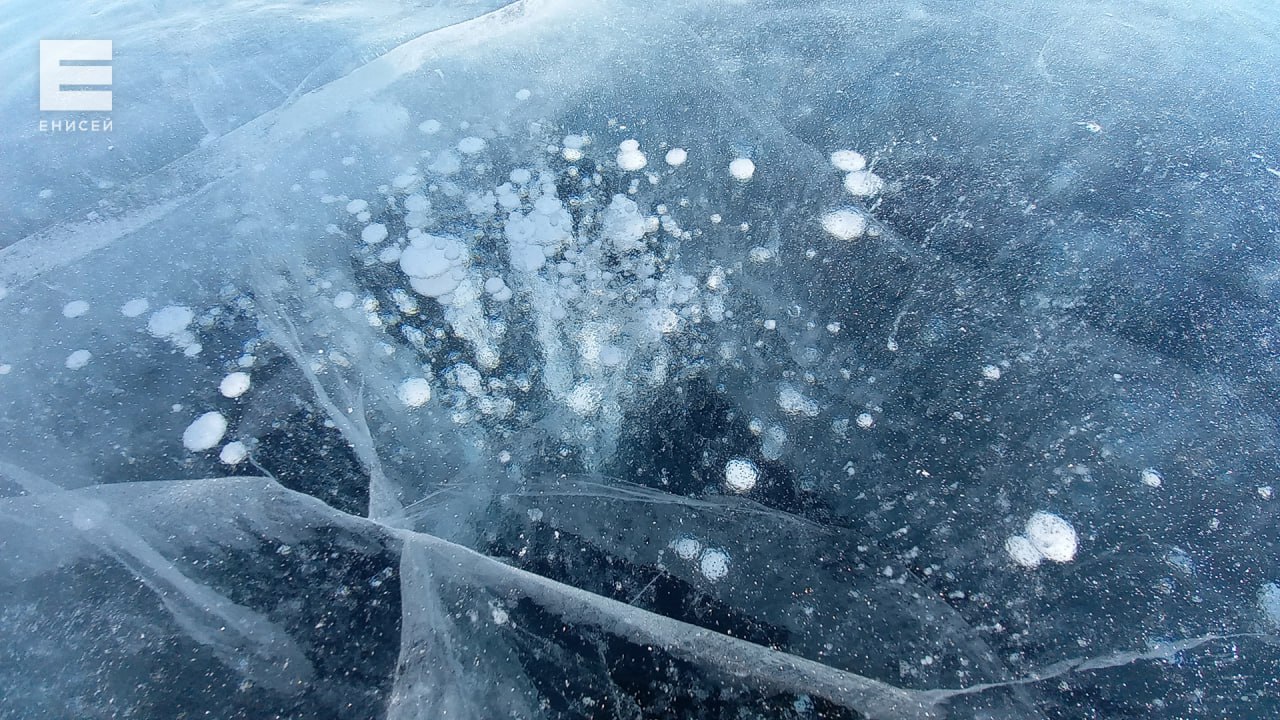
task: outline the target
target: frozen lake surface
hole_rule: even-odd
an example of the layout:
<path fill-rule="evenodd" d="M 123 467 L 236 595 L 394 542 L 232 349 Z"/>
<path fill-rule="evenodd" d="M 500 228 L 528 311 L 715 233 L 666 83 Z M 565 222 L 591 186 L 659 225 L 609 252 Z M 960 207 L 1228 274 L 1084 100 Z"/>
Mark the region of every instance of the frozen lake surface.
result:
<path fill-rule="evenodd" d="M 1 21 L 0 182 L 0 718 L 1090 718 L 1253 718 L 1280 714 L 1280 8 L 1261 0 L 1047 3 L 535 0 L 456 2 L 84 2 L 13 0 Z M 111 40 L 111 112 L 41 112 L 40 40 Z"/>

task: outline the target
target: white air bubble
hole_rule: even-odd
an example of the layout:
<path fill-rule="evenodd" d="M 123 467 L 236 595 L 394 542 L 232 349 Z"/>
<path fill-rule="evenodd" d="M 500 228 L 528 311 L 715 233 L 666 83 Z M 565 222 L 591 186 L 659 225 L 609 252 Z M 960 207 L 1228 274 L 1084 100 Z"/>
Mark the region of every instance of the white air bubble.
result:
<path fill-rule="evenodd" d="M 729 163 L 729 174 L 736 180 L 743 182 L 751 180 L 754 174 L 756 168 L 754 162 L 748 158 L 736 158 Z"/>
<path fill-rule="evenodd" d="M 78 300 L 67 303 L 63 308 L 62 313 L 66 318 L 77 318 L 83 316 L 89 311 L 90 306 L 88 302 L 81 300 Z"/>
<path fill-rule="evenodd" d="M 1069 562 L 1074 559 L 1078 546 L 1077 534 L 1069 522 L 1060 516 L 1044 511 L 1040 511 L 1033 514 L 1026 524 L 1025 533 L 1031 544 L 1046 558 L 1052 561 L 1062 563 Z"/>
<path fill-rule="evenodd" d="M 1022 535 L 1013 535 L 1006 540 L 1005 549 L 1010 558 L 1019 565 L 1026 568 L 1034 568 L 1039 566 L 1044 558 L 1028 538 Z"/>
<path fill-rule="evenodd" d="M 160 338 L 176 339 L 183 334 L 194 319 L 194 312 L 189 308 L 181 306 L 168 306 L 152 314 L 148 322 L 148 332 L 154 336 Z"/>
<path fill-rule="evenodd" d="M 402 382 L 398 388 L 397 395 L 401 403 L 407 407 L 416 408 L 424 405 L 431 399 L 431 385 L 425 378 L 411 378 Z"/>
<path fill-rule="evenodd" d="M 845 209 L 831 212 L 822 216 L 821 223 L 824 230 L 829 234 L 841 240 L 851 240 L 862 236 L 866 229 L 867 225 L 866 217 L 861 213 Z"/>
<path fill-rule="evenodd" d="M 751 460 L 744 458 L 733 458 L 725 466 L 725 483 L 733 492 L 746 493 L 753 489 L 759 480 L 759 469 Z"/>
<path fill-rule="evenodd" d="M 464 138 L 457 143 L 457 150 L 462 153 L 468 155 L 472 155 L 480 152 L 484 150 L 486 146 L 486 141 L 478 137 L 471 136 Z"/>
<path fill-rule="evenodd" d="M 986 380 L 991 381 L 995 381 L 1000 379 L 1002 375 L 1001 369 L 997 366 L 992 364 L 984 365 L 981 371 L 982 377 Z"/>
<path fill-rule="evenodd" d="M 832 165 L 838 170 L 845 172 L 852 172 L 864 170 L 866 166 L 866 158 L 861 154 L 851 150 L 837 150 L 831 154 L 830 159 Z"/>
<path fill-rule="evenodd" d="M 862 429 L 868 429 L 874 426 L 875 420 L 873 416 L 869 413 L 861 413 L 855 420 L 857 426 Z"/>
<path fill-rule="evenodd" d="M 145 313 L 149 308 L 149 303 L 146 299 L 140 298 L 127 301 L 120 309 L 121 314 L 126 317 L 133 318 L 137 317 Z"/>
<path fill-rule="evenodd" d="M 688 561 L 696 559 L 701 552 L 702 548 L 702 544 L 694 538 L 690 537 L 681 537 L 670 544 L 671 549 L 682 559 Z"/>
<path fill-rule="evenodd" d="M 187 427 L 183 434 L 182 440 L 185 448 L 190 451 L 195 452 L 206 451 L 216 446 L 222 439 L 227 429 L 227 421 L 224 416 L 214 410 L 200 416 Z"/>
<path fill-rule="evenodd" d="M 1280 586 L 1275 583 L 1269 582 L 1263 585 L 1259 591 L 1258 596 L 1258 603 L 1264 615 L 1271 624 L 1280 630 Z"/>
<path fill-rule="evenodd" d="M 783 385 L 779 390 L 777 402 L 782 411 L 789 415 L 802 415 L 806 417 L 815 417 L 820 413 L 817 403 L 806 397 L 796 388 L 790 385 Z"/>
<path fill-rule="evenodd" d="M 1140 479 L 1142 483 L 1150 487 L 1155 488 L 1161 487 L 1163 480 L 1162 476 L 1156 469 L 1150 468 L 1146 468 L 1140 472 Z"/>
<path fill-rule="evenodd" d="M 683 165 L 687 160 L 688 155 L 686 150 L 682 148 L 673 148 L 665 154 L 665 161 L 669 166 L 676 167 Z"/>
<path fill-rule="evenodd" d="M 854 196 L 861 197 L 874 196 L 884 189 L 884 181 L 878 176 L 868 170 L 860 170 L 848 173 L 845 177 L 844 182 L 845 189 Z"/>
<path fill-rule="evenodd" d="M 642 170 L 647 164 L 647 160 L 645 156 L 639 149 L 639 142 L 633 139 L 629 139 L 620 143 L 618 152 L 616 157 L 616 161 L 620 169 L 628 172 Z"/>
<path fill-rule="evenodd" d="M 219 386 L 220 393 L 225 397 L 234 399 L 239 397 L 249 390 L 251 382 L 250 374 L 243 372 L 233 372 L 224 377 Z"/>
<path fill-rule="evenodd" d="M 93 355 L 87 350 L 82 350 L 73 351 L 65 360 L 65 368 L 73 370 L 78 370 L 88 365 Z"/>
<path fill-rule="evenodd" d="M 364 243 L 371 245 L 380 243 L 388 237 L 388 231 L 385 225 L 379 223 L 375 223 L 367 226 L 362 230 L 361 237 Z"/>
<path fill-rule="evenodd" d="M 219 458 L 222 463 L 229 465 L 236 465 L 244 461 L 248 458 L 248 447 L 242 442 L 238 441 L 234 441 L 224 446 L 220 453 Z"/>
<path fill-rule="evenodd" d="M 718 549 L 708 549 L 702 554 L 699 565 L 699 570 L 704 577 L 714 582 L 725 578 L 729 573 L 730 557 L 725 551 Z"/>

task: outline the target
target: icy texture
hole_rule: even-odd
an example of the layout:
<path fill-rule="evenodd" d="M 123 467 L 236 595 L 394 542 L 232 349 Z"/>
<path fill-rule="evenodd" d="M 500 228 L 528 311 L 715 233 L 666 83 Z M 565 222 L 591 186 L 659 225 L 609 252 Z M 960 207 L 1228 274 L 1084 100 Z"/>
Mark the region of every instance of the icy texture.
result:
<path fill-rule="evenodd" d="M 656 2 L 391 3 L 35 4 L 6 5 L 1 151 L 0 298 L 0 717 L 822 717 L 923 718 L 1268 717 L 1277 713 L 1280 541 L 1276 502 L 1280 247 L 1277 10 L 1264 3 L 1189 4 Z M 117 53 L 113 134 L 36 134 L 34 40 L 55 35 L 112 37 Z"/>

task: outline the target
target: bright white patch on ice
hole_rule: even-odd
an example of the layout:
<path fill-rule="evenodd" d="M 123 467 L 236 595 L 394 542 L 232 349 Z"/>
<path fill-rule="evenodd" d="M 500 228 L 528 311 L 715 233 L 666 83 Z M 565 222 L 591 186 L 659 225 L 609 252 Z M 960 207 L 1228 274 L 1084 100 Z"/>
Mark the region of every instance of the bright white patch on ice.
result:
<path fill-rule="evenodd" d="M 1162 476 L 1156 469 L 1150 468 L 1146 468 L 1140 472 L 1140 480 L 1146 485 L 1153 488 L 1159 488 L 1162 484 L 1163 480 Z"/>
<path fill-rule="evenodd" d="M 639 149 L 639 142 L 633 139 L 629 139 L 620 143 L 616 159 L 618 165 L 621 170 L 630 172 L 643 169 L 647 164 L 647 160 L 645 156 Z"/>
<path fill-rule="evenodd" d="M 409 378 L 402 382 L 398 388 L 397 395 L 401 403 L 408 407 L 414 408 L 424 406 L 431 398 L 431 385 L 425 378 Z"/>
<path fill-rule="evenodd" d="M 206 451 L 216 446 L 222 439 L 227 429 L 227 422 L 224 416 L 214 410 L 200 416 L 187 427 L 183 434 L 183 444 L 186 449 L 193 452 Z"/>
<path fill-rule="evenodd" d="M 482 375 L 473 367 L 465 363 L 458 363 L 449 369 L 448 376 L 451 381 L 473 397 L 478 397 L 484 394 L 484 383 Z"/>
<path fill-rule="evenodd" d="M 845 189 L 854 196 L 863 197 L 876 195 L 883 190 L 884 182 L 879 176 L 868 170 L 860 170 L 848 173 L 845 177 L 844 182 Z"/>
<path fill-rule="evenodd" d="M 191 309 L 183 306 L 168 306 L 152 314 L 148 322 L 148 330 L 154 337 L 176 340 L 184 334 L 194 318 L 194 314 Z"/>
<path fill-rule="evenodd" d="M 333 302 L 334 307 L 341 309 L 350 309 L 354 304 L 356 299 L 354 293 L 347 291 L 340 292 L 334 297 Z"/>
<path fill-rule="evenodd" d="M 790 385 L 782 385 L 779 390 L 777 403 L 784 413 L 791 415 L 802 415 L 808 417 L 815 417 L 820 413 L 817 403 L 806 397 L 796 388 Z"/>
<path fill-rule="evenodd" d="M 65 359 L 65 366 L 67 369 L 76 370 L 83 368 L 90 362 L 92 355 L 89 351 L 81 349 L 73 352 Z"/>
<path fill-rule="evenodd" d="M 456 290 L 465 275 L 465 269 L 471 260 L 469 250 L 460 240 L 450 237 L 431 235 L 420 235 L 402 252 L 399 262 L 402 271 L 410 277 L 412 286 L 416 292 L 427 297 L 438 298 Z"/>
<path fill-rule="evenodd" d="M 12 371 L 12 365 L 5 363 L 7 364 L 0 364 L 0 375 L 9 375 Z"/>
<path fill-rule="evenodd" d="M 744 458 L 732 458 L 725 466 L 725 483 L 733 491 L 739 493 L 746 493 L 753 489 L 759 480 L 759 468 L 751 461 Z"/>
<path fill-rule="evenodd" d="M 989 364 L 984 366 L 981 370 L 982 377 L 986 380 L 993 381 L 1000 380 L 1002 373 L 999 367 L 993 364 Z"/>
<path fill-rule="evenodd" d="M 509 300 L 513 297 L 513 291 L 506 285 L 504 280 L 500 277 L 496 277 L 487 278 L 484 284 L 485 291 L 497 302 L 505 302 Z"/>
<path fill-rule="evenodd" d="M 436 134 L 441 128 L 441 124 L 439 121 L 432 119 L 428 119 L 419 124 L 418 128 L 421 133 L 428 134 Z"/>
<path fill-rule="evenodd" d="M 574 386 L 566 398 L 566 405 L 579 415 L 587 416 L 595 414 L 599 409 L 603 398 L 603 394 L 600 388 L 590 382 L 583 382 Z"/>
<path fill-rule="evenodd" d="M 375 223 L 367 226 L 363 229 L 361 235 L 363 242 L 370 245 L 377 244 L 381 242 L 387 238 L 388 232 L 386 226 L 380 223 Z"/>
<path fill-rule="evenodd" d="M 572 218 L 554 193 L 553 188 L 543 188 L 549 191 L 537 199 L 529 213 L 512 212 L 503 227 L 508 243 L 508 253 L 512 267 L 519 271 L 529 273 L 538 271 L 546 264 L 547 260 L 572 241 Z"/>
<path fill-rule="evenodd" d="M 1267 619 L 1276 627 L 1280 629 L 1280 585 L 1271 582 L 1263 584 L 1258 594 L 1258 603 Z"/>
<path fill-rule="evenodd" d="M 231 398 L 237 398 L 241 396 L 249 390 L 251 382 L 250 374 L 243 372 L 233 372 L 224 377 L 219 386 L 219 391 L 224 397 Z"/>
<path fill-rule="evenodd" d="M 1078 544 L 1077 534 L 1068 521 L 1061 517 L 1041 510 L 1033 514 L 1027 522 L 1025 529 L 1025 533 L 1032 546 L 1046 558 L 1052 561 L 1061 563 L 1070 562 L 1076 555 Z"/>
<path fill-rule="evenodd" d="M 61 313 L 67 318 L 77 318 L 83 316 L 89 311 L 90 306 L 88 302 L 81 300 L 68 302 L 64 307 Z"/>
<path fill-rule="evenodd" d="M 867 225 L 866 217 L 861 213 L 851 210 L 843 209 L 831 212 L 822 216 L 821 223 L 825 231 L 835 237 L 842 240 L 850 240 L 858 238 L 865 232 Z"/>
<path fill-rule="evenodd" d="M 528 100 L 531 96 L 531 91 L 528 89 L 522 88 L 515 93 L 515 99 L 522 101 Z"/>
<path fill-rule="evenodd" d="M 719 581 L 729 574 L 730 557 L 725 551 L 718 549 L 708 549 L 702 554 L 699 565 L 699 569 L 703 576 L 712 581 Z"/>
<path fill-rule="evenodd" d="M 247 446 L 242 441 L 234 441 L 224 446 L 220 453 L 219 458 L 222 463 L 229 465 L 236 465 L 246 460 L 249 454 Z"/>
<path fill-rule="evenodd" d="M 855 420 L 857 426 L 862 429 L 870 429 L 875 423 L 875 418 L 869 413 L 861 413 Z"/>
<path fill-rule="evenodd" d="M 745 158 L 736 158 L 729 163 L 729 174 L 736 180 L 743 182 L 751 180 L 755 171 L 755 165 L 752 160 Z"/>
<path fill-rule="evenodd" d="M 683 165 L 687 160 L 688 155 L 686 150 L 682 148 L 673 148 L 665 154 L 665 161 L 669 166 L 676 167 Z"/>
<path fill-rule="evenodd" d="M 1010 558 L 1021 567 L 1034 568 L 1039 566 L 1044 558 L 1028 538 L 1022 535 L 1012 535 L 1005 541 L 1005 549 Z"/>
<path fill-rule="evenodd" d="M 494 624 L 499 625 L 504 625 L 508 623 L 509 619 L 509 613 L 503 608 L 495 604 L 490 605 L 491 613 L 491 618 Z"/>
<path fill-rule="evenodd" d="M 140 316 L 149 309 L 149 303 L 146 299 L 138 298 L 126 302 L 120 309 L 121 314 L 126 317 L 132 318 Z"/>
<path fill-rule="evenodd" d="M 830 159 L 832 165 L 838 170 L 845 172 L 854 172 L 863 170 L 866 166 L 866 158 L 861 154 L 851 150 L 837 150 L 831 154 Z"/>
<path fill-rule="evenodd" d="M 457 143 L 457 150 L 462 153 L 468 155 L 472 155 L 480 152 L 484 150 L 486 146 L 486 141 L 480 137 L 470 136 L 464 138 Z"/>
<path fill-rule="evenodd" d="M 369 207 L 369 203 L 365 200 L 361 199 L 356 199 L 349 202 L 346 207 L 347 212 L 354 215 L 367 211 Z"/>
<path fill-rule="evenodd" d="M 670 547 L 680 558 L 688 561 L 697 558 L 702 549 L 701 543 L 693 537 L 681 537 L 671 543 Z"/>

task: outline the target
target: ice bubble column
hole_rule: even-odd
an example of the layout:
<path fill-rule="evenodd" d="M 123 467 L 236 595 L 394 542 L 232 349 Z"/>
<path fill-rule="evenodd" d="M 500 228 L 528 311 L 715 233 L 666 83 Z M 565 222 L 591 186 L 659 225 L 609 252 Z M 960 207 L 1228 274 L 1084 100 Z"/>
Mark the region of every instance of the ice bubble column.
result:
<path fill-rule="evenodd" d="M 482 303 L 484 282 L 472 266 L 470 246 L 457 237 L 423 234 L 414 238 L 402 253 L 399 262 L 401 270 L 409 277 L 411 286 L 417 293 L 437 300 L 454 332 L 472 346 L 478 364 L 487 369 L 496 368 L 500 361 L 498 343 L 501 338 L 500 326 L 490 322 Z"/>

